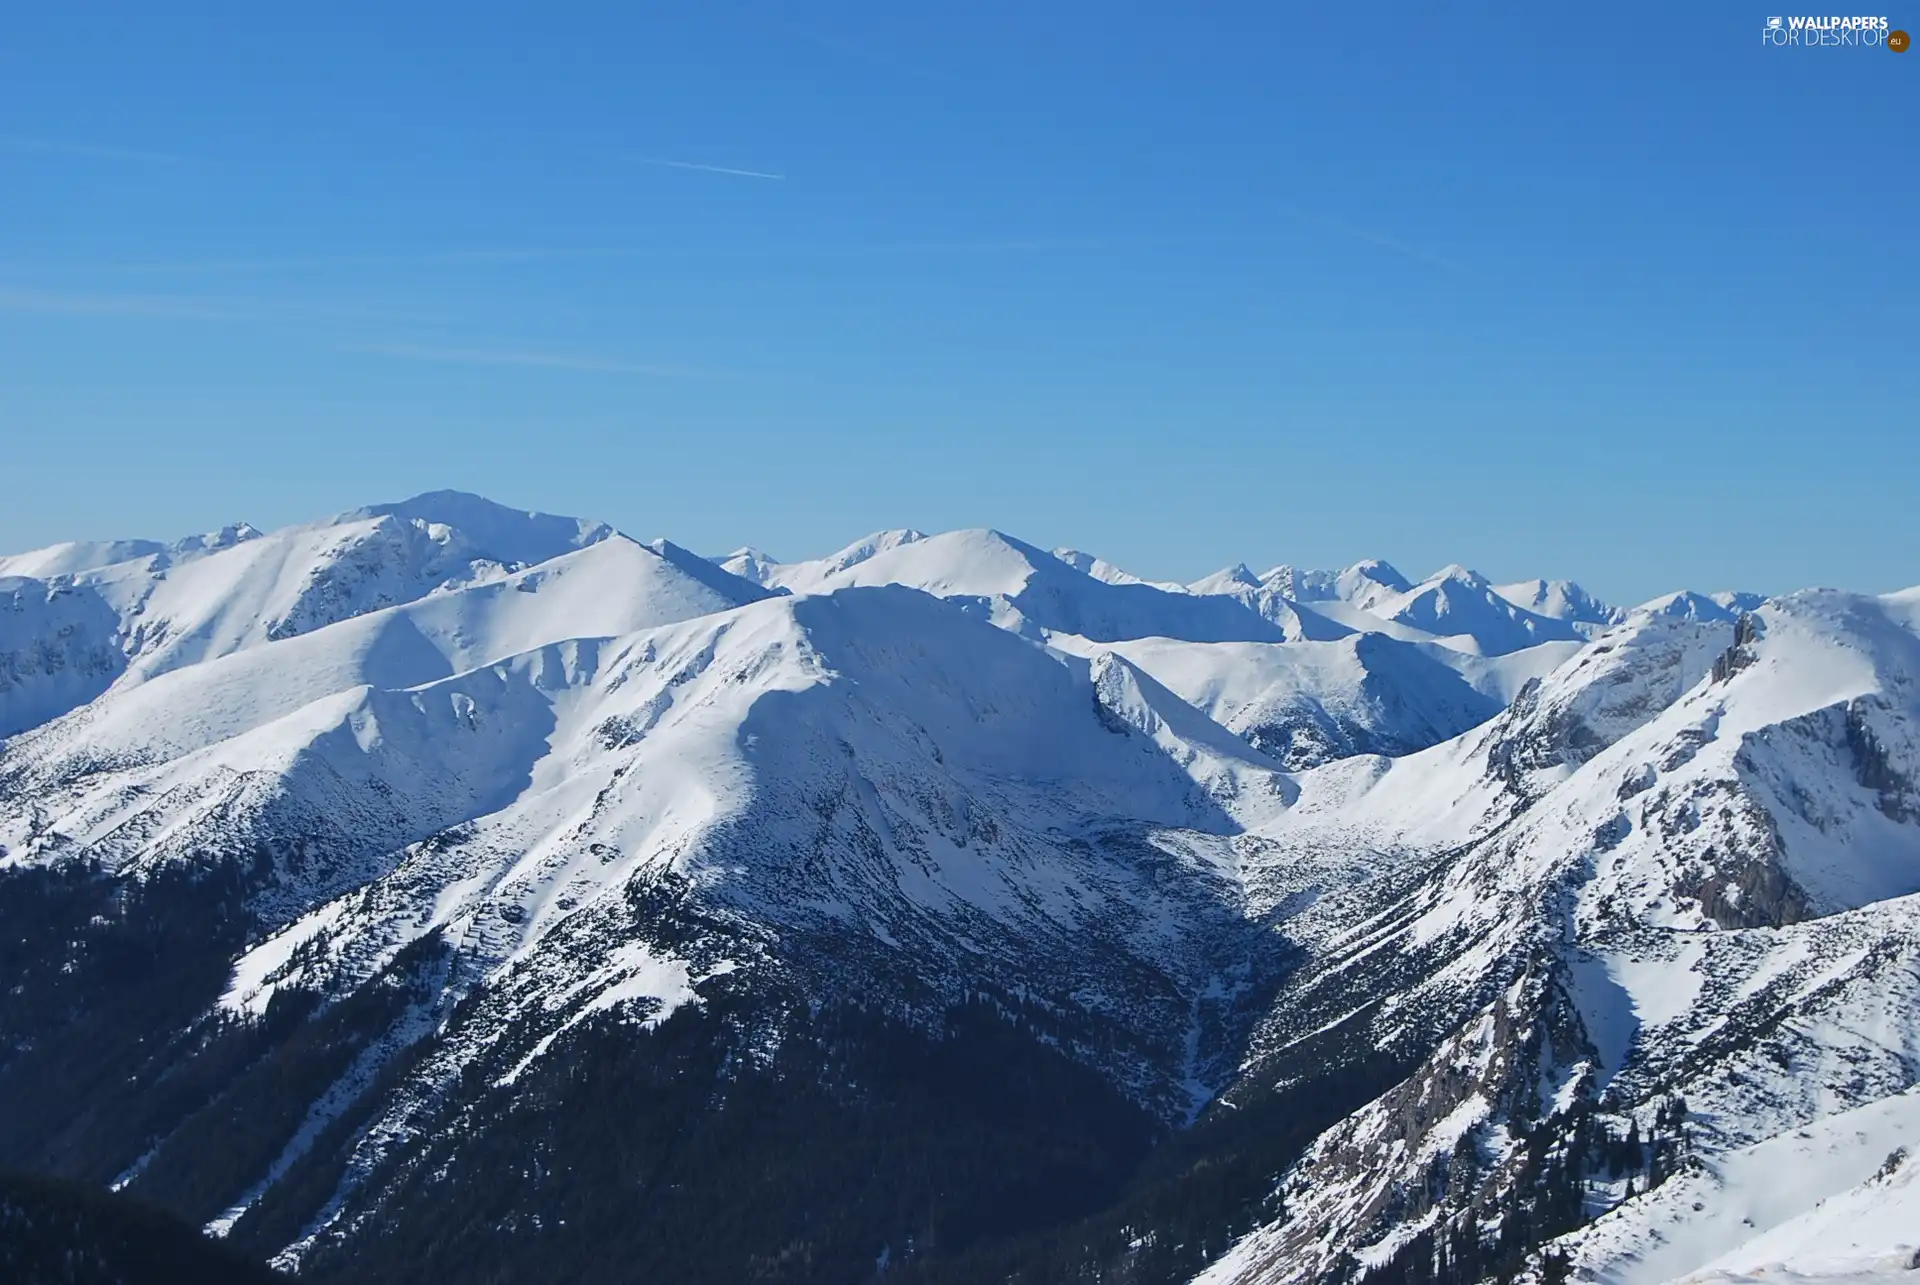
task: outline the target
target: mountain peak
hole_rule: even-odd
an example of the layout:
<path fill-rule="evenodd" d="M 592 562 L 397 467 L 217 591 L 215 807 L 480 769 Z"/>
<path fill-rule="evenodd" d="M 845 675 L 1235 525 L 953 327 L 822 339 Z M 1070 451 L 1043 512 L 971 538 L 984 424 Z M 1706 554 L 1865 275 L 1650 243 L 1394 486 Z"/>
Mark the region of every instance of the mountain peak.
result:
<path fill-rule="evenodd" d="M 726 599 L 741 603 L 755 601 L 770 595 L 768 588 L 756 579 L 736 573 L 728 568 L 696 554 L 663 538 L 659 538 L 642 545 L 678 571 Z"/>
<path fill-rule="evenodd" d="M 240 524 L 175 544 L 72 545 L 9 563 L 67 573 L 0 579 L 0 896 L 16 1001 L 0 1007 L 11 1156 L 90 1156 L 84 1167 L 313 1279 L 574 1278 L 608 1261 L 657 1279 L 870 1278 L 903 1251 L 958 1280 L 1046 1238 L 1041 1276 L 1302 1285 L 1357 1278 L 1441 1280 L 1529 1270 L 1550 1235 L 1592 1279 L 1678 1280 L 1800 1206 L 1823 1210 L 1799 1240 L 1875 1215 L 1910 1258 L 1913 1180 L 1888 1151 L 1914 1136 L 1920 1043 L 1920 594 L 1667 595 L 1587 640 L 1608 609 L 1565 580 L 1499 586 L 1454 565 L 1415 585 L 1377 559 L 1334 573 L 1230 566 L 1190 593 L 991 530 L 879 532 L 822 560 L 781 564 L 751 546 L 722 559 L 450 491 L 262 534 Z M 1206 1112 L 1181 1161 L 1221 1165 L 1195 1201 L 1138 1201 L 1141 1157 Z M 1005 1181 L 1062 1157 L 1071 1234 L 1056 1236 Z M 957 1208 L 991 1217 L 952 1260 L 931 1234 Z M 741 1217 L 740 1174 L 778 1179 L 768 1218 Z M 151 1004 L 124 1002 L 125 959 L 159 960 Z M 1822 1187 L 1767 1182 L 1797 1157 L 1818 1159 Z M 188 1085 L 192 1093 L 75 1093 L 73 1085 Z M 1743 1262 L 1779 1262 L 1775 1236 Z"/>
<path fill-rule="evenodd" d="M 350 510 L 333 519 L 331 526 L 385 517 L 458 531 L 488 556 L 509 565 L 530 565 L 614 535 L 614 529 L 604 522 L 512 508 L 478 495 L 454 490 L 439 490 L 422 493 L 404 500 Z"/>
<path fill-rule="evenodd" d="M 1445 566 L 1431 574 L 1425 583 L 1432 583 L 1442 581 L 1450 581 L 1478 588 L 1487 586 L 1489 582 L 1479 573 L 1458 563 L 1453 563 Z"/>
<path fill-rule="evenodd" d="M 1195 581 L 1186 587 L 1195 594 L 1217 594 L 1230 593 L 1237 589 L 1259 590 L 1264 587 L 1261 578 L 1255 575 L 1244 562 L 1240 562 Z"/>
<path fill-rule="evenodd" d="M 1381 559 L 1367 558 L 1350 565 L 1339 574 L 1339 580 L 1343 585 L 1351 585 L 1357 588 L 1367 585 L 1379 585 L 1393 592 L 1405 592 L 1413 587 L 1413 583 L 1391 564 Z"/>

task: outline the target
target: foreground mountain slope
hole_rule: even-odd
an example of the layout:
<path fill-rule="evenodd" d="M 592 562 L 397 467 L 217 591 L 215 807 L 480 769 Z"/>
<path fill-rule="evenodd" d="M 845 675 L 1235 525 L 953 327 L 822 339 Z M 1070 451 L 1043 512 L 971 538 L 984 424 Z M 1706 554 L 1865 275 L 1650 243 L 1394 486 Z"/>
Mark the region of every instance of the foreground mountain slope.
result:
<path fill-rule="evenodd" d="M 1920 646 L 1906 602 L 1821 592 L 1781 598 L 1732 628 L 1651 611 L 1632 618 L 1481 731 L 1358 781 L 1348 763 L 1321 769 L 1275 835 L 1279 850 L 1313 862 L 1323 825 L 1339 825 L 1419 871 L 1406 885 L 1316 902 L 1294 928 L 1325 960 L 1290 979 L 1255 1057 L 1286 1058 L 1343 1024 L 1362 1045 L 1426 1050 L 1424 1064 L 1404 1083 L 1320 1138 L 1286 1180 L 1290 1219 L 1249 1237 L 1205 1276 L 1208 1281 L 1313 1279 L 1351 1256 L 1357 1270 L 1473 1274 L 1524 1261 L 1529 1248 L 1671 1177 L 1677 1167 L 1909 1089 L 1919 1062 L 1920 941 L 1911 916 L 1920 884 L 1920 743 L 1914 737 Z M 1605 1276 L 1605 1259 L 1583 1251 L 1575 1263 Z M 1386 956 L 1393 965 L 1357 973 L 1358 960 Z M 1555 1204 L 1572 1174 L 1581 1198 Z M 1434 792 L 1454 802 L 1446 813 L 1423 802 Z M 1297 868 L 1269 896 L 1297 886 Z"/>
<path fill-rule="evenodd" d="M 1755 1144 L 1712 1155 L 1566 1241 L 1575 1268 L 1608 1282 L 1685 1280 L 1722 1282 L 1791 1274 L 1791 1279 L 1908 1279 L 1920 1249 L 1920 1196 L 1911 1149 L 1920 1129 L 1920 1093 L 1910 1089 L 1779 1133 Z"/>
<path fill-rule="evenodd" d="M 360 615 L 122 687 L 0 749 L 8 857 L 18 871 L 91 870 L 168 885 L 174 871 L 225 872 L 233 912 L 266 928 L 213 989 L 182 981 L 184 1031 L 143 1036 L 173 1051 L 141 1073 L 201 1081 L 217 1113 L 257 1141 L 215 1146 L 200 1109 L 169 1117 L 162 1094 L 129 1122 L 95 1119 L 78 1145 L 90 1164 L 252 1246 L 330 1261 L 364 1248 L 364 1219 L 412 1173 L 413 1148 L 476 1101 L 450 1084 L 496 1085 L 504 1101 L 560 1047 L 637 1013 L 656 1026 L 718 987 L 751 1028 L 702 1036 L 734 1057 L 806 1029 L 782 1005 L 867 1005 L 908 1033 L 986 995 L 1049 1026 L 1073 1062 L 1099 1068 L 1136 1136 L 1187 1117 L 1211 1092 L 1268 968 L 1239 908 L 1231 835 L 1285 804 L 1286 782 L 1273 764 L 1121 658 L 1068 659 L 917 591 L 891 586 L 749 601 L 656 628 L 605 634 L 660 604 L 663 590 L 620 599 L 660 556 L 613 537 L 512 576 Z M 325 1031 L 337 1054 L 303 1061 L 307 1097 L 247 1107 L 266 1088 L 231 1058 L 237 1042 L 311 1041 Z M 0 1076 L 18 1101 L 51 1101 L 91 1052 L 50 1029 L 27 1039 Z M 12 1147 L 52 1145 L 21 1117 Z M 23 1005 L 68 985 L 52 978 L 27 984 Z M 567 622 L 591 627 L 587 636 L 549 640 Z"/>
<path fill-rule="evenodd" d="M 12 1285 L 273 1285 L 285 1278 L 200 1235 L 197 1229 L 129 1199 L 72 1185 L 0 1174 L 0 1275 Z"/>
<path fill-rule="evenodd" d="M 718 563 L 583 523 L 440 494 L 229 542 L 49 553 L 2 588 L 0 712 L 0 971 L 0 1160 L 144 1197 L 314 1281 L 668 1279 L 683 1281 L 1483 1280 L 1576 1273 L 1626 1283 L 1697 1272 L 1881 1270 L 1904 1242 L 1876 1233 L 1823 1260 L 1839 1211 L 1868 1229 L 1902 1216 L 1908 1184 L 1890 1158 L 1920 1062 L 1919 595 L 1667 596 L 1586 637 L 1571 590 L 1528 607 L 1457 567 L 1416 585 L 1382 564 L 1164 586 L 991 532 L 885 532 L 812 564 L 746 552 Z M 1811 1176 L 1773 1200 L 1753 1178 L 1789 1153 Z"/>

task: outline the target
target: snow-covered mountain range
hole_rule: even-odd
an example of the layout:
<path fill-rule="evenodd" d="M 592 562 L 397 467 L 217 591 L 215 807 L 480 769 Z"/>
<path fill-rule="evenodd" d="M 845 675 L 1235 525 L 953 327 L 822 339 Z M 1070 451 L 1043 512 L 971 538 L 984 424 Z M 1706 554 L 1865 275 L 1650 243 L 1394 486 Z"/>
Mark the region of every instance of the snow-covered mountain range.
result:
<path fill-rule="evenodd" d="M 995 531 L 880 532 L 819 560 L 783 563 L 753 549 L 711 559 L 586 522 L 439 492 L 270 533 L 241 524 L 189 540 L 67 544 L 0 560 L 0 958 L 20 977 L 0 1017 L 0 1163 L 128 1187 L 314 1279 L 388 1280 L 502 1264 L 503 1279 L 559 1279 L 571 1244 L 622 1245 L 636 1279 L 1380 1280 L 1581 1279 L 1626 1283 L 1904 1272 L 1920 1246 L 1911 1151 L 1920 1139 L 1920 595 L 1678 593 L 1622 610 L 1563 580 L 1498 585 L 1457 565 L 1415 582 L 1377 560 L 1336 571 L 1231 568 L 1188 585 L 1146 581 L 1085 552 L 1041 549 Z M 883 1117 L 891 1131 L 856 1179 L 824 1168 Z M 908 1109 L 958 1059 L 976 1058 L 930 1117 Z"/>

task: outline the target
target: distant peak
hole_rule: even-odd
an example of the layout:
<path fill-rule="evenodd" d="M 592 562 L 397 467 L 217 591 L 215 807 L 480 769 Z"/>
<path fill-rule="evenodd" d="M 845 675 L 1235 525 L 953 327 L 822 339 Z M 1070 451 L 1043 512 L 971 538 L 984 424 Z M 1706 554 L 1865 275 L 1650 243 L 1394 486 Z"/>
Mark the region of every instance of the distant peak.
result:
<path fill-rule="evenodd" d="M 175 542 L 168 552 L 179 555 L 217 552 L 260 537 L 263 533 L 249 523 L 242 521 L 224 526 L 215 531 L 188 537 Z"/>
<path fill-rule="evenodd" d="M 1720 591 L 1708 594 L 1684 590 L 1657 597 L 1635 608 L 1636 612 L 1673 617 L 1706 620 L 1731 620 L 1740 614 L 1758 609 L 1768 601 L 1765 595 L 1750 592 Z"/>
<path fill-rule="evenodd" d="M 1296 601 L 1315 601 L 1339 597 L 1340 574 L 1332 571 L 1307 569 L 1283 562 L 1274 566 L 1260 576 L 1262 586 Z"/>
<path fill-rule="evenodd" d="M 1736 613 L 1726 606 L 1703 594 L 1688 590 L 1683 590 L 1662 595 L 1639 605 L 1633 610 L 1637 614 L 1706 621 L 1730 621 Z"/>
<path fill-rule="evenodd" d="M 847 566 L 877 554 L 927 539 L 924 533 L 912 528 L 897 528 L 878 531 L 852 543 L 833 555 L 834 561 L 844 561 Z"/>
<path fill-rule="evenodd" d="M 258 538 L 264 533 L 248 522 L 240 521 L 222 527 L 201 537 L 208 547 L 224 547 Z"/>
<path fill-rule="evenodd" d="M 1347 570 L 1377 581 L 1407 583 L 1405 577 L 1391 564 L 1382 559 L 1368 558 L 1352 564 Z"/>
<path fill-rule="evenodd" d="M 1766 595 L 1752 592 L 1721 590 L 1709 595 L 1711 600 L 1733 612 L 1746 612 L 1756 610 L 1768 601 Z"/>
<path fill-rule="evenodd" d="M 1338 580 L 1346 591 L 1342 596 L 1351 596 L 1351 592 L 1365 585 L 1376 585 L 1396 593 L 1406 592 L 1412 588 L 1412 583 L 1393 566 L 1382 559 L 1364 559 L 1352 565 L 1340 574 Z"/>
<path fill-rule="evenodd" d="M 398 503 L 402 506 L 442 503 L 453 503 L 476 504 L 499 508 L 507 507 L 476 493 L 466 492 L 451 488 L 442 488 L 419 493 Z"/>
<path fill-rule="evenodd" d="M 1189 587 L 1192 592 L 1203 594 L 1214 594 L 1229 593 L 1242 588 L 1259 589 L 1264 587 L 1260 579 L 1243 563 L 1237 563 L 1192 583 Z"/>
<path fill-rule="evenodd" d="M 1428 577 L 1428 583 L 1443 581 L 1452 581 L 1475 587 L 1482 587 L 1488 583 L 1485 577 L 1465 566 L 1455 563 L 1441 568 Z"/>
<path fill-rule="evenodd" d="M 530 565 L 614 536 L 614 528 L 601 521 L 513 508 L 475 494 L 453 490 L 423 492 L 408 499 L 351 510 L 333 519 L 337 524 L 389 517 L 404 522 L 444 526 L 460 533 L 483 555 L 507 564 Z"/>
<path fill-rule="evenodd" d="M 680 573 L 739 604 L 755 601 L 770 596 L 767 587 L 696 554 L 663 538 L 637 543 Z"/>

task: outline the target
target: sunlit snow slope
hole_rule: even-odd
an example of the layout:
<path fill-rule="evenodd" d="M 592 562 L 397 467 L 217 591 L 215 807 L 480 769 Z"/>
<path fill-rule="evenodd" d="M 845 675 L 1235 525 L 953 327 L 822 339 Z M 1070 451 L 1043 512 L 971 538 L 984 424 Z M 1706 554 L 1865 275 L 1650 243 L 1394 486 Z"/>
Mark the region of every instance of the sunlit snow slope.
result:
<path fill-rule="evenodd" d="M 1238 566 L 1183 586 L 992 531 L 883 531 L 816 561 L 783 562 L 752 548 L 715 560 L 608 528 L 444 491 L 268 533 L 240 524 L 186 540 L 70 544 L 0 559 L 0 875 L 87 908 L 18 960 L 0 1079 L 56 1115 L 70 1076 L 94 1085 L 100 1102 L 31 1142 L 293 1264 L 338 1263 L 421 1202 L 429 1174 L 484 1174 L 485 1138 L 546 1109 L 593 1040 L 712 1010 L 731 1066 L 767 1066 L 814 1014 L 837 1004 L 928 1032 L 971 1005 L 1095 1076 L 1164 1138 L 1192 1129 L 1195 1183 L 1239 1183 L 1217 1209 L 1181 1210 L 1179 1236 L 1116 1214 L 1119 1249 L 1079 1264 L 1098 1278 L 1243 1282 L 1529 1278 L 1562 1269 L 1604 1283 L 1896 1277 L 1913 1251 L 1913 1106 L 1920 1056 L 1920 595 L 1678 593 L 1623 611 L 1562 580 L 1497 585 L 1460 566 L 1414 581 L 1376 560 L 1333 571 Z M 139 950 L 197 933 L 211 955 L 107 1026 Z M 1284 1155 L 1237 1133 L 1311 1119 Z M 28 1149 L 38 1124 L 0 1114 L 0 1148 Z"/>

